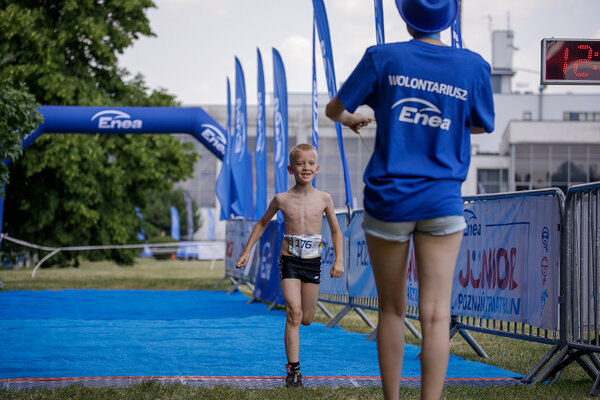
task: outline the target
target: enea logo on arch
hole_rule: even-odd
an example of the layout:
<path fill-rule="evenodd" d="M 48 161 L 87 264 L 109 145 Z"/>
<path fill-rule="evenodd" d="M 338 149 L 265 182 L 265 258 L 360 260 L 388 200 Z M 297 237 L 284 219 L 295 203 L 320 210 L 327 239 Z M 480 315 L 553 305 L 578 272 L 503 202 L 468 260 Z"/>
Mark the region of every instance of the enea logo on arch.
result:
<path fill-rule="evenodd" d="M 223 155 L 225 155 L 226 141 L 227 140 L 225 134 L 218 128 L 214 125 L 210 124 L 202 124 L 201 126 L 202 130 L 200 134 L 205 140 L 209 143 L 219 152 Z"/>
<path fill-rule="evenodd" d="M 124 112 L 117 110 L 104 110 L 95 114 L 91 119 L 91 122 L 98 118 L 98 129 L 142 129 L 142 120 L 138 119 L 132 119 L 130 115 Z"/>
<path fill-rule="evenodd" d="M 393 109 L 398 106 L 402 106 L 399 116 L 399 121 L 419 125 L 442 129 L 448 131 L 452 121 L 448 118 L 443 118 L 441 110 L 432 103 L 422 99 L 414 97 L 410 97 L 398 101 L 390 108 Z"/>

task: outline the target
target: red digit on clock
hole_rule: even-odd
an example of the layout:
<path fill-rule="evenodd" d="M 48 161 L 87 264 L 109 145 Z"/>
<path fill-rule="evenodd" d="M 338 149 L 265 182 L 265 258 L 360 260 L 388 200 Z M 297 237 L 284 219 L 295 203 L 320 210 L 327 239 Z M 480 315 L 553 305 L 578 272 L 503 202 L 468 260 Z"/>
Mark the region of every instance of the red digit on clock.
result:
<path fill-rule="evenodd" d="M 575 63 L 573 67 L 574 72 L 576 76 L 582 77 L 586 77 L 590 74 L 583 72 L 579 73 L 577 72 L 579 65 L 579 63 L 586 63 L 590 61 L 592 57 L 592 47 L 589 45 L 584 45 L 580 44 L 577 48 L 583 50 L 587 49 L 588 51 L 588 55 L 586 59 L 578 59 Z"/>
<path fill-rule="evenodd" d="M 568 62 L 569 48 L 567 47 L 565 47 L 564 55 L 563 57 L 564 61 L 563 66 L 563 76 L 567 74 L 566 73 L 568 68 Z"/>

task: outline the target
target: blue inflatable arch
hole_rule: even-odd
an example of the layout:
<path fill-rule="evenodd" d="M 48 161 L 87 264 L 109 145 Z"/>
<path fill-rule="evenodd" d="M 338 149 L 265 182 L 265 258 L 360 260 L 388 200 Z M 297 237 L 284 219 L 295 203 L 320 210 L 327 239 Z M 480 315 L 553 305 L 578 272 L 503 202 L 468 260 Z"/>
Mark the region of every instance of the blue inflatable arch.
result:
<path fill-rule="evenodd" d="M 222 160 L 225 154 L 227 142 L 227 135 L 225 130 L 209 115 L 200 107 L 179 108 L 175 107 L 96 107 L 74 106 L 41 106 L 39 111 L 44 117 L 44 122 L 33 132 L 23 140 L 23 150 L 44 133 L 134 134 L 157 134 L 184 133 L 191 134 L 205 146 L 218 158 Z M 4 198 L 0 196 L 0 231 L 1 233 Z"/>
<path fill-rule="evenodd" d="M 227 138 L 226 131 L 209 115 L 200 107 L 179 108 L 175 107 L 94 107 L 72 106 L 41 106 L 39 110 L 44 117 L 44 121 L 37 130 L 27 137 L 22 144 L 24 149 L 44 133 L 85 133 L 96 134 L 108 133 L 112 134 L 185 133 L 190 134 L 202 143 L 217 157 L 222 160 L 225 153 Z"/>

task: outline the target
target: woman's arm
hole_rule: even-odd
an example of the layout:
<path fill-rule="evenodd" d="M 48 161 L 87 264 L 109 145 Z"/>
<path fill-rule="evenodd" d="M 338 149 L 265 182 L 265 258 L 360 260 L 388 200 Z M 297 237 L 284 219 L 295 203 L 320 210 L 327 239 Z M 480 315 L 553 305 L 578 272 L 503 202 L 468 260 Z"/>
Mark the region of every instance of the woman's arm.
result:
<path fill-rule="evenodd" d="M 357 112 L 351 113 L 346 110 L 337 96 L 336 96 L 327 104 L 325 112 L 327 117 L 336 122 L 338 122 L 354 131 L 354 132 L 358 134 L 360 128 L 367 126 L 371 119 Z"/>

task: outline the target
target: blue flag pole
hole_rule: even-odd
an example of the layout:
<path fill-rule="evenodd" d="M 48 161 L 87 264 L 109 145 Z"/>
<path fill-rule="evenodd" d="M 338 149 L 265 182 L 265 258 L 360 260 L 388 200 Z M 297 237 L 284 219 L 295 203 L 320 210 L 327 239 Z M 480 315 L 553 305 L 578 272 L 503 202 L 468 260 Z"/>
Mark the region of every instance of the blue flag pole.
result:
<path fill-rule="evenodd" d="M 274 99 L 273 112 L 274 138 L 274 164 L 275 186 L 275 194 L 287 191 L 287 175 L 288 125 L 287 88 L 285 69 L 279 52 L 273 48 Z M 278 212 L 278 220 L 281 225 L 283 218 L 280 212 Z"/>
<path fill-rule="evenodd" d="M 254 220 L 259 220 L 266 210 L 267 206 L 267 167 L 266 144 L 266 127 L 265 104 L 265 85 L 262 58 L 259 49 L 257 48 L 258 71 L 257 76 L 257 129 L 255 149 L 256 188 L 256 195 Z"/>
<path fill-rule="evenodd" d="M 374 0 L 375 17 L 376 27 L 376 38 L 378 46 L 385 43 L 384 26 L 383 9 L 382 4 L 382 0 Z"/>
<path fill-rule="evenodd" d="M 329 96 L 331 100 L 336 96 L 337 92 L 335 73 L 333 59 L 327 16 L 323 0 L 313 0 L 314 16 L 320 41 Z M 343 142 L 341 126 L 339 123 L 335 123 L 337 137 L 344 177 L 346 200 L 346 204 L 350 210 L 353 208 L 352 201 L 352 194 L 350 180 Z"/>

